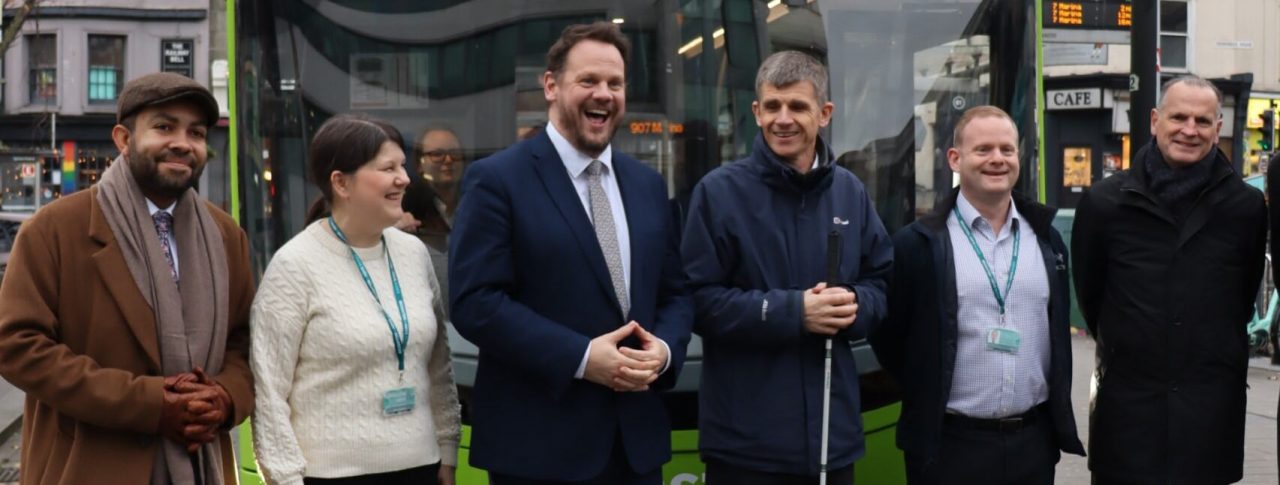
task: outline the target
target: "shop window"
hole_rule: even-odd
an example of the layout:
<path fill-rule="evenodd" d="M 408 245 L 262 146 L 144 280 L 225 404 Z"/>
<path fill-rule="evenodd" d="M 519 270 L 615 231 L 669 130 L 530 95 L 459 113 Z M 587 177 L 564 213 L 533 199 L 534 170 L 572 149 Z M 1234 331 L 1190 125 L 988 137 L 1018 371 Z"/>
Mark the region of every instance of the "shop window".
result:
<path fill-rule="evenodd" d="M 1162 0 L 1160 4 L 1160 46 L 1161 56 L 1160 63 L 1162 68 L 1181 71 L 1190 69 L 1188 50 L 1190 45 L 1188 16 L 1189 4 L 1188 0 Z"/>
<path fill-rule="evenodd" d="M 28 73 L 29 102 L 33 104 L 57 104 L 57 59 L 56 36 L 52 34 L 38 34 L 26 36 L 29 72 Z"/>
<path fill-rule="evenodd" d="M 126 38 L 122 36 L 106 35 L 89 35 L 88 40 L 88 94 L 90 103 L 115 103 L 123 83 L 123 76 Z"/>
<path fill-rule="evenodd" d="M 1092 148 L 1086 147 L 1065 147 L 1063 151 L 1064 170 L 1063 175 L 1063 187 L 1073 193 L 1079 193 L 1091 185 L 1092 177 Z M 1117 158 L 1113 160 L 1108 159 L 1113 163 L 1123 163 L 1122 159 Z"/>

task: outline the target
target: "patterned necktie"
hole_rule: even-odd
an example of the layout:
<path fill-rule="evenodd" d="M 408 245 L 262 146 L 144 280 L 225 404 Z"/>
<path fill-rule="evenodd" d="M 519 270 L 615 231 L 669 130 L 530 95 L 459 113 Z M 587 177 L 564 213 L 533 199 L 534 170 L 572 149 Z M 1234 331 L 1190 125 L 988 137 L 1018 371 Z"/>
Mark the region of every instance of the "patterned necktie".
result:
<path fill-rule="evenodd" d="M 604 191 L 601 176 L 605 165 L 599 160 L 593 160 L 587 168 L 590 205 L 594 227 L 598 241 L 603 252 L 608 269 L 610 273 L 615 293 L 620 304 L 623 316 L 627 317 L 629 310 L 629 300 L 625 282 L 625 277 L 619 245 L 610 202 Z"/>
<path fill-rule="evenodd" d="M 163 211 L 158 211 L 152 215 L 155 226 L 161 247 L 173 278 L 177 282 L 178 276 L 174 260 L 170 235 L 172 231 L 173 216 L 167 212 Z"/>

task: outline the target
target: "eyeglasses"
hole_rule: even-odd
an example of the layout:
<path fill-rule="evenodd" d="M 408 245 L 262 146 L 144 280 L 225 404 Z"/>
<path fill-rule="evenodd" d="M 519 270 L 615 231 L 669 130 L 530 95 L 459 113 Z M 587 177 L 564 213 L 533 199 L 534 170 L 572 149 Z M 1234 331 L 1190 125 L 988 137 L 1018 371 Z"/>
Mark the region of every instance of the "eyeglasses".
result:
<path fill-rule="evenodd" d="M 431 150 L 424 153 L 420 160 L 421 161 L 428 161 L 434 163 L 443 163 L 447 157 L 452 162 L 463 161 L 463 151 L 456 149 L 452 150 Z"/>

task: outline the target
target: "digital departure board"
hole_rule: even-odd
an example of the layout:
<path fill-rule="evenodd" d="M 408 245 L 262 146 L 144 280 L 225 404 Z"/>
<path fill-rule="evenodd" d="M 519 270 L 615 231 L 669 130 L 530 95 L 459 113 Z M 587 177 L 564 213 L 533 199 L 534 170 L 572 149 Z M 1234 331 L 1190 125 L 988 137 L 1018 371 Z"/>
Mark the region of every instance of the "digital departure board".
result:
<path fill-rule="evenodd" d="M 1079 0 L 1071 1 L 1043 0 L 1043 27 L 1047 29 L 1122 30 L 1130 30 L 1132 23 L 1132 8 L 1130 0 Z"/>

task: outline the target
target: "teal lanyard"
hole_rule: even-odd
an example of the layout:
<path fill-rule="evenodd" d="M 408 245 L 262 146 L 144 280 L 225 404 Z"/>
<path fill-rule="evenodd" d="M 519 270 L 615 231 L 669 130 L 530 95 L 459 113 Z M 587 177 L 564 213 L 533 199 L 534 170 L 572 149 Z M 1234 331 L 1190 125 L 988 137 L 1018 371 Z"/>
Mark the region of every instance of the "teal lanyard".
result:
<path fill-rule="evenodd" d="M 1006 300 L 1011 290 L 1017 267 L 1020 244 L 1020 230 L 1014 230 L 1014 243 L 1009 274 L 1005 290 L 1002 296 L 996 278 L 989 264 L 977 242 L 968 223 L 961 215 L 957 206 L 953 210 L 957 221 L 966 236 L 978 258 L 986 274 L 993 294 L 999 306 L 1001 323 L 1003 324 L 1006 308 Z"/>
<path fill-rule="evenodd" d="M 347 247 L 368 289 L 372 295 L 390 330 L 398 363 L 398 369 L 403 380 L 405 351 L 409 337 L 409 324 L 405 304 L 395 268 L 384 237 L 381 240 L 386 257 L 392 282 L 394 295 L 401 318 L 401 330 L 398 331 L 392 320 L 382 304 L 374 284 L 367 269 L 361 259 L 350 245 L 345 236 L 332 217 L 327 220 L 331 228 L 335 234 Z"/>

